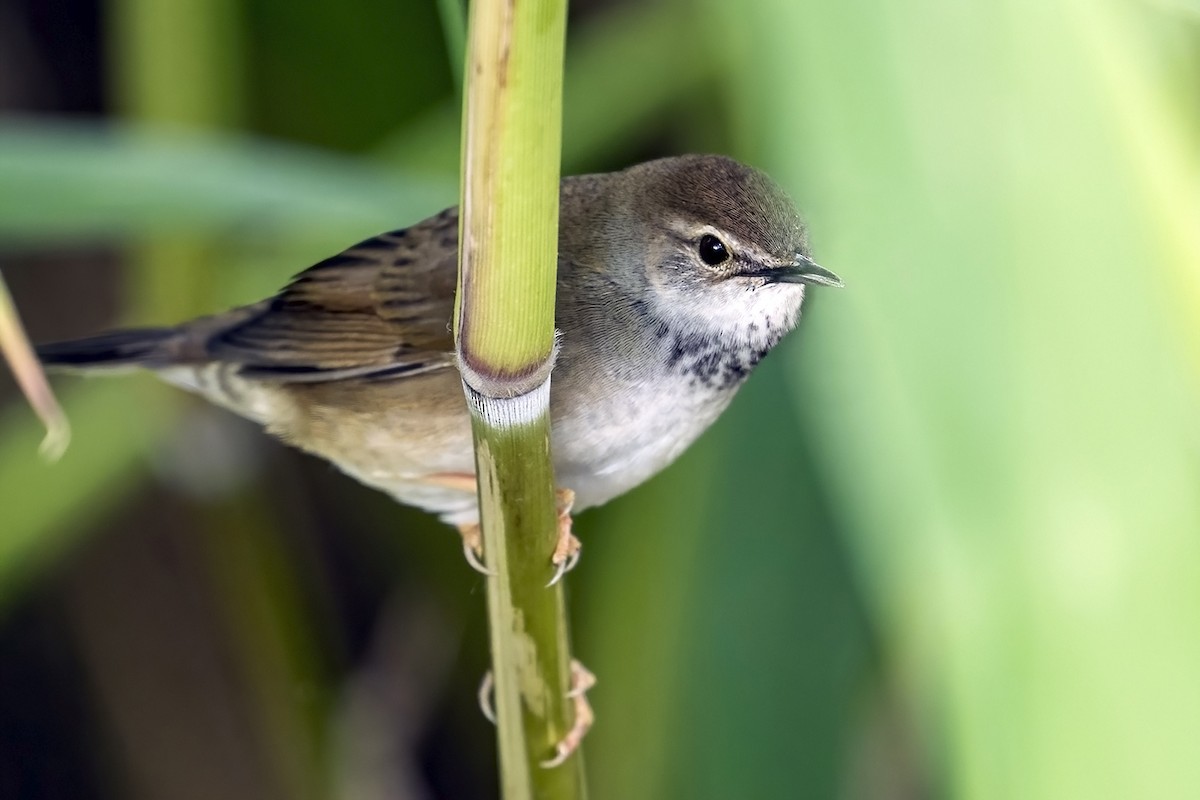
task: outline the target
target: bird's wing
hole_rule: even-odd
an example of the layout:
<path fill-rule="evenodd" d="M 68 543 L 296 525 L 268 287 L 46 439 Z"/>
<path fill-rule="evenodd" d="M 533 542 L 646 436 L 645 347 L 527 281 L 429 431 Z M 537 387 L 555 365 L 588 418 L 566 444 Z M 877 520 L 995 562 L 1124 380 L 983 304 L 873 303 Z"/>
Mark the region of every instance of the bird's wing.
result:
<path fill-rule="evenodd" d="M 365 241 L 304 271 L 273 299 L 255 306 L 246 320 L 213 333 L 205 343 L 210 358 L 240 363 L 243 376 L 285 382 L 313 382 L 355 377 L 383 378 L 404 376 L 453 366 L 453 343 L 450 329 L 456 276 L 457 216 L 452 209 L 408 229 L 384 234 Z"/>

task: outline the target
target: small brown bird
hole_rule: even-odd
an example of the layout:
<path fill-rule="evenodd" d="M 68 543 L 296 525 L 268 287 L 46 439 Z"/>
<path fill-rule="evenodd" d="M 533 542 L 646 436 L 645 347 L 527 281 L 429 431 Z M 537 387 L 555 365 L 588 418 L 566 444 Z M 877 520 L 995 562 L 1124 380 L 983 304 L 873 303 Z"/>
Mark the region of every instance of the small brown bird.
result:
<path fill-rule="evenodd" d="M 638 485 L 668 465 L 715 420 L 757 363 L 796 325 L 807 285 L 841 286 L 840 278 L 811 260 L 806 230 L 788 197 L 762 173 L 720 156 L 686 156 L 653 161 L 614 173 L 567 178 L 562 181 L 556 312 L 562 342 L 551 387 L 552 450 L 558 486 L 573 491 L 576 510 L 600 504 Z M 289 443 L 328 459 L 350 475 L 407 503 L 432 511 L 463 531 L 469 559 L 479 550 L 471 431 L 450 332 L 456 281 L 458 214 L 453 207 L 408 228 L 380 235 L 310 267 L 271 299 L 172 327 L 126 330 L 38 348 L 47 365 L 88 370 L 140 366 L 260 424 Z M 569 553 L 560 548 L 554 560 L 564 563 Z"/>

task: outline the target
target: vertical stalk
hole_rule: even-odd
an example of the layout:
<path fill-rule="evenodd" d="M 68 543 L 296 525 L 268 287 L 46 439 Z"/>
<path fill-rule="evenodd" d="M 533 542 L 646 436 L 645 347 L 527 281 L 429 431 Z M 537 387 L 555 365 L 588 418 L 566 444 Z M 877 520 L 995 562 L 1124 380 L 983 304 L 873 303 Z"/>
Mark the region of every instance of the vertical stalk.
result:
<path fill-rule="evenodd" d="M 135 121 L 191 129 L 220 129 L 234 125 L 242 107 L 240 43 L 238 12 L 235 0 L 176 0 L 168 4 L 149 0 L 122 0 L 113 4 L 109 32 L 114 97 L 122 116 Z M 135 293 L 130 296 L 129 316 L 140 323 L 184 318 L 208 309 L 204 298 L 211 293 L 212 244 L 197 237 L 161 236 L 138 242 L 129 259 Z"/>
<path fill-rule="evenodd" d="M 578 752 L 554 770 L 542 766 L 572 727 L 572 708 L 566 696 L 569 686 L 569 646 L 562 587 L 547 588 L 557 533 L 549 436 L 550 375 L 554 358 L 554 309 L 560 149 L 562 65 L 566 10 L 565 0 L 506 0 L 471 5 L 466 78 L 459 286 L 455 319 L 456 347 L 473 424 L 485 558 L 494 575 L 488 579 L 488 600 L 502 788 L 505 799 L 584 797 L 582 758 Z"/>
<path fill-rule="evenodd" d="M 315 698 L 320 682 L 317 652 L 293 576 L 275 566 L 287 562 L 279 538 L 254 498 L 238 495 L 194 507 L 206 535 L 195 540 L 196 556 L 207 559 L 214 595 L 227 613 L 225 631 L 250 699 L 250 722 L 261 743 L 259 762 L 263 777 L 287 797 L 301 800 L 323 796 L 317 699 L 303 704 L 288 687 L 305 686 Z M 158 127 L 176 126 L 185 130 L 221 130 L 235 127 L 243 115 L 242 10 L 238 0 L 122 0 L 113 4 L 109 31 L 114 94 L 123 117 Z M 173 321 L 211 310 L 214 265 L 220 264 L 211 237 L 174 234 L 140 240 L 130 253 L 131 292 L 127 314 L 139 323 Z"/>

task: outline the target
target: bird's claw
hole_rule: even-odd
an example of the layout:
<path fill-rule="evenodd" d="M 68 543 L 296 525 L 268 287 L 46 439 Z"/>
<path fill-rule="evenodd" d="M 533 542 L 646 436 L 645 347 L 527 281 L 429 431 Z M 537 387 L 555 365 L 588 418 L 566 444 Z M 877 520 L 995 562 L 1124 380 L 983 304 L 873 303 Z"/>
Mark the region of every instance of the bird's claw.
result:
<path fill-rule="evenodd" d="M 560 560 L 552 559 L 552 563 L 556 563 L 556 570 L 553 576 L 546 586 L 549 588 L 558 583 L 565 574 L 575 568 L 580 559 L 581 555 L 580 544 L 577 538 L 570 536 L 575 548 L 567 555 Z"/>
<path fill-rule="evenodd" d="M 486 576 L 494 576 L 495 572 L 487 568 L 482 561 L 483 549 L 481 531 L 479 523 L 467 523 L 459 526 L 459 531 L 462 537 L 464 557 L 469 565 L 476 571 Z"/>
<path fill-rule="evenodd" d="M 558 506 L 557 541 L 550 561 L 557 568 L 546 588 L 556 585 L 566 573 L 575 568 L 581 557 L 581 542 L 573 535 L 571 511 L 575 495 L 571 489 L 560 489 L 557 493 Z"/>
<path fill-rule="evenodd" d="M 572 658 L 570 666 L 571 676 L 571 687 L 565 695 L 572 701 L 574 711 L 572 727 L 563 738 L 555 745 L 555 756 L 540 763 L 543 768 L 550 769 L 561 765 L 576 751 L 595 720 L 595 715 L 586 697 L 587 692 L 596 684 L 597 678 L 577 660 Z M 478 703 L 484 717 L 495 726 L 497 721 L 493 706 L 492 695 L 494 688 L 494 674 L 490 669 L 482 679 L 477 694 Z"/>
<path fill-rule="evenodd" d="M 494 678 L 493 673 L 490 669 L 485 675 L 480 684 L 477 695 L 478 702 L 482 713 L 486 719 L 494 725 L 496 724 L 497 720 L 494 710 L 491 696 L 494 688 Z"/>
<path fill-rule="evenodd" d="M 581 542 L 572 534 L 572 520 L 570 512 L 574 501 L 574 493 L 568 489 L 562 489 L 557 492 L 558 509 L 557 516 L 557 542 L 550 561 L 557 568 L 546 587 L 551 587 L 558 583 L 566 573 L 575 568 L 581 557 Z M 466 523 L 458 526 L 462 541 L 465 560 L 476 571 L 486 576 L 493 577 L 496 573 L 485 565 L 482 559 L 483 553 L 483 543 L 480 525 L 476 523 Z"/>
<path fill-rule="evenodd" d="M 557 743 L 554 757 L 541 762 L 541 767 L 549 769 L 559 766 L 576 751 L 595 720 L 595 715 L 586 697 L 586 692 L 596 684 L 596 677 L 577 660 L 571 659 L 571 687 L 566 696 L 573 701 L 574 711 L 574 723 L 564 738 Z"/>

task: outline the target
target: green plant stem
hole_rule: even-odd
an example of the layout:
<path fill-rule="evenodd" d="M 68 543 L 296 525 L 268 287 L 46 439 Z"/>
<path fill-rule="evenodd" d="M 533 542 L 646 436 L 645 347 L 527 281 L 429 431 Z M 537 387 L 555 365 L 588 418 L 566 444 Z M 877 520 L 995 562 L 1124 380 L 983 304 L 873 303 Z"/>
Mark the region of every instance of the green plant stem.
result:
<path fill-rule="evenodd" d="M 313 696 L 319 696 L 318 670 L 310 618 L 302 608 L 294 574 L 278 567 L 287 558 L 255 498 L 245 497 L 197 506 L 194 512 L 209 530 L 196 543 L 196 554 L 209 560 L 213 594 L 226 608 L 225 627 L 261 738 L 258 756 L 264 776 L 288 797 L 303 800 L 320 797 L 319 741 L 314 704 L 305 705 L 279 686 L 305 685 Z M 206 131 L 231 128 L 240 117 L 243 103 L 239 4 L 234 0 L 123 0 L 114 4 L 111 28 L 115 92 L 126 117 L 154 126 Z M 165 235 L 141 240 L 129 259 L 135 292 L 130 298 L 128 314 L 139 322 L 183 319 L 212 309 L 216 290 L 211 271 L 219 262 L 212 239 L 203 235 Z M 146 748 L 136 748 L 134 757 L 141 758 Z"/>
<path fill-rule="evenodd" d="M 543 412 L 533 422 L 523 421 L 523 410 L 541 407 L 549 391 L 544 390 L 516 400 L 488 400 L 475 395 L 476 413 L 473 424 L 487 566 L 496 574 L 488 579 L 488 600 L 497 727 L 504 798 L 578 798 L 584 796 L 582 760 L 578 752 L 559 768 L 547 769 L 541 765 L 555 754 L 555 746 L 567 735 L 573 720 L 569 699 L 569 644 L 562 585 L 546 588 L 551 572 L 548 556 L 554 548 L 556 515 L 552 501 L 553 475 L 549 460 L 549 416 Z"/>
<path fill-rule="evenodd" d="M 549 371 L 553 339 L 561 130 L 563 42 L 566 9 L 564 0 L 533 0 L 516 6 L 506 3 L 479 3 L 472 7 L 463 134 L 462 246 L 455 326 L 456 341 L 466 365 L 483 381 L 508 384 L 483 392 L 490 396 L 515 396 L 536 387 Z"/>
<path fill-rule="evenodd" d="M 488 580 L 488 602 L 502 791 L 506 800 L 583 797 L 585 792 L 581 753 L 576 753 L 555 769 L 542 766 L 571 729 L 569 640 L 561 585 L 548 589 L 557 529 L 550 452 L 549 386 L 554 354 L 554 310 L 565 1 L 532 0 L 522 3 L 475 3 L 471 13 L 465 109 L 460 266 L 455 325 L 456 343 L 473 424 L 485 560 L 493 574 Z"/>

